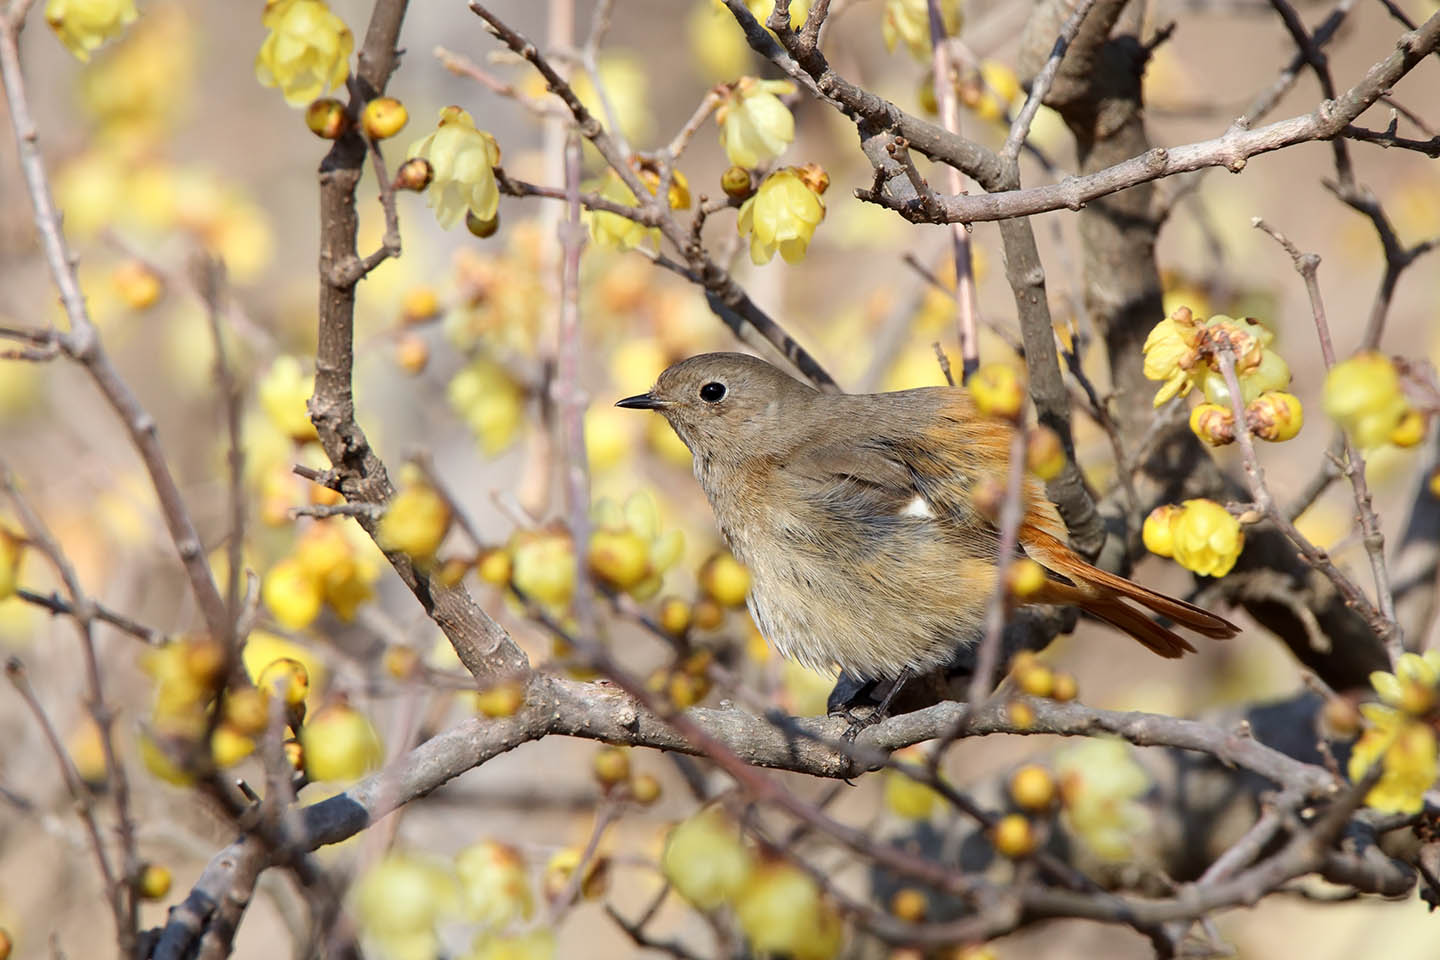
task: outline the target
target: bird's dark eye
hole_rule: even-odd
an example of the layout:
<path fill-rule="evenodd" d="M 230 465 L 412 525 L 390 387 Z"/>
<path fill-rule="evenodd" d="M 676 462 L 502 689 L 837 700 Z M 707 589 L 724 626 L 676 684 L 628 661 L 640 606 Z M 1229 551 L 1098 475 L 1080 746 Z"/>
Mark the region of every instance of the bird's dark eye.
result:
<path fill-rule="evenodd" d="M 705 384 L 699 389 L 699 395 L 702 400 L 708 403 L 718 403 L 725 397 L 727 390 L 724 384 L 712 381 Z"/>

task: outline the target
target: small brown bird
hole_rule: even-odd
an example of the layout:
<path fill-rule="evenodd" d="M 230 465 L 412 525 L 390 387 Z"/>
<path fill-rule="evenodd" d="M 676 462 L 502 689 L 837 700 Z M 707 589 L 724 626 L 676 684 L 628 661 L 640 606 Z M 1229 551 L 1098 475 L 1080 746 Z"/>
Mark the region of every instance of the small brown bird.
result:
<path fill-rule="evenodd" d="M 618 401 L 618 406 L 659 411 L 692 452 L 694 468 L 730 549 L 753 573 L 749 606 L 761 631 L 784 655 L 822 672 L 837 666 L 858 679 L 883 680 L 921 674 L 950 663 L 959 648 L 979 640 L 997 577 L 1000 532 L 974 505 L 973 491 L 986 478 L 1005 482 L 1012 427 L 977 413 L 967 391 L 946 386 L 867 395 L 825 395 L 761 360 L 741 354 L 717 353 L 692 357 L 665 369 L 650 392 Z M 1032 603 L 1072 604 L 1127 633 L 1159 655 L 1172 659 L 1195 650 L 1187 640 L 1148 618 L 1132 602 L 1210 638 L 1233 637 L 1239 628 L 1219 616 L 1087 564 L 1067 543 L 1064 524 L 1038 479 L 1027 474 L 1019 544 L 1051 575 Z"/>

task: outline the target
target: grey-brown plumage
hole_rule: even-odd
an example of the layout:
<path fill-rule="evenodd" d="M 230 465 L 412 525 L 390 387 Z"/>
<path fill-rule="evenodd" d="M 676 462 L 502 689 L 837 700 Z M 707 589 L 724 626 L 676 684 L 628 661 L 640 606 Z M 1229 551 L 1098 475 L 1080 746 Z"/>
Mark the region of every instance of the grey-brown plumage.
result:
<path fill-rule="evenodd" d="M 660 411 L 693 453 L 694 467 L 727 544 L 752 573 L 750 608 L 761 631 L 781 653 L 817 670 L 839 667 L 856 677 L 880 680 L 948 664 L 958 647 L 978 640 L 997 577 L 998 531 L 972 504 L 977 482 L 1006 476 L 1010 426 L 975 413 L 966 390 L 940 387 L 869 395 L 825 395 L 759 359 L 724 352 L 693 357 L 667 368 L 649 393 L 621 401 L 619 405 Z M 1162 656 L 1177 657 L 1194 647 L 1126 602 L 1131 600 L 1210 637 L 1232 636 L 1238 628 L 1218 616 L 1092 567 L 1066 546 L 1064 525 L 1036 479 L 1028 477 L 1020 542 L 1026 552 L 1055 575 L 1033 602 L 1075 604 L 1122 629 Z"/>

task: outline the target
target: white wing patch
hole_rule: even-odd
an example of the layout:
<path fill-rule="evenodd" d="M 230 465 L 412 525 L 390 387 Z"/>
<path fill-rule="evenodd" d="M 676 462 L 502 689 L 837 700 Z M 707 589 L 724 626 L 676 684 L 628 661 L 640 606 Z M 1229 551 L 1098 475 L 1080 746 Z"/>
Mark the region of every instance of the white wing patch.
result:
<path fill-rule="evenodd" d="M 916 494 L 900 511 L 901 516 L 929 519 L 935 518 L 936 514 L 926 499 L 920 494 Z"/>

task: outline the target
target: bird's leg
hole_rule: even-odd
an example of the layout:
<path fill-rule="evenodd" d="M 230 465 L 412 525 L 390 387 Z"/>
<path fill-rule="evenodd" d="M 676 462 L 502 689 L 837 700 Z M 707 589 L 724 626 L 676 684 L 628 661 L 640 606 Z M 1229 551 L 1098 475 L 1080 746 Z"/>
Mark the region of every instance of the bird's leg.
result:
<path fill-rule="evenodd" d="M 852 744 L 863 730 L 884 720 L 889 716 L 889 709 L 898 694 L 912 676 L 912 670 L 906 668 L 892 680 L 890 686 L 878 704 L 864 718 L 855 716 L 853 708 L 861 697 L 873 694 L 878 686 L 878 681 L 871 681 L 837 711 L 842 716 L 849 720 L 850 724 L 841 740 L 847 744 Z"/>

